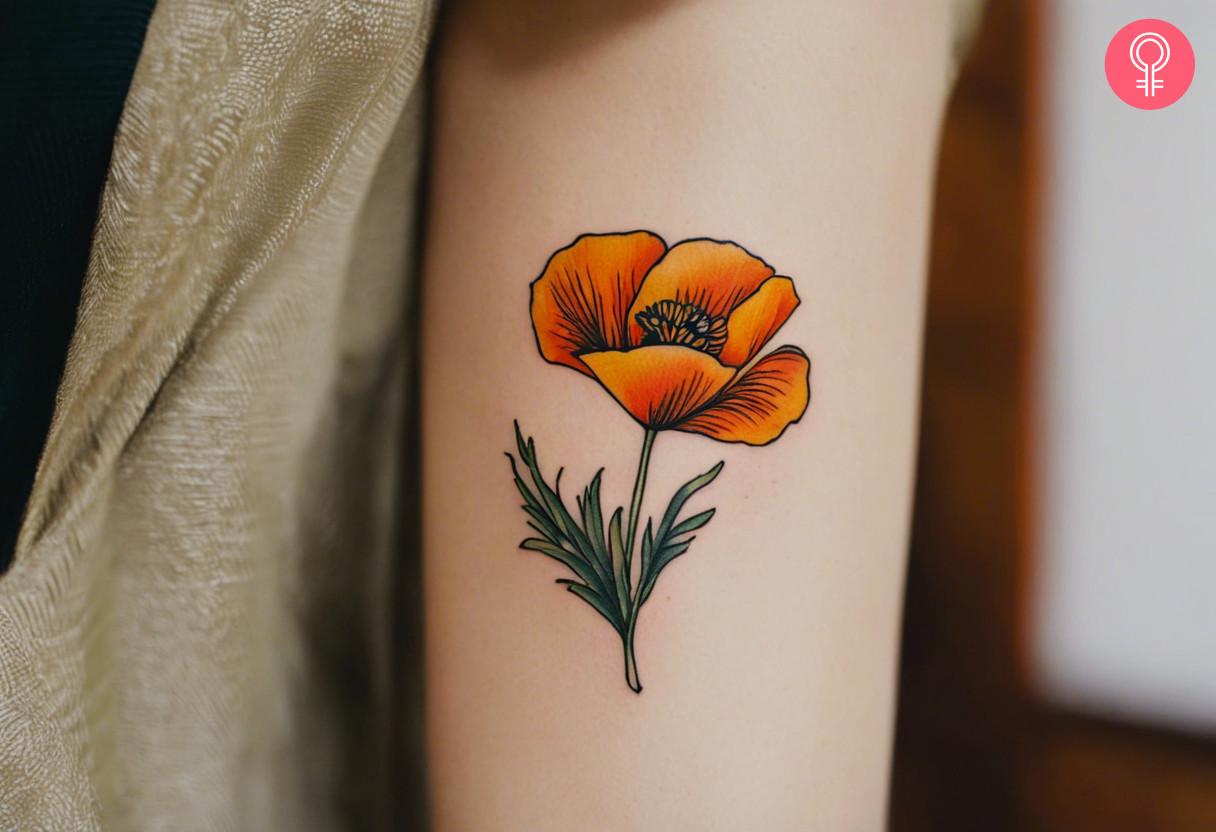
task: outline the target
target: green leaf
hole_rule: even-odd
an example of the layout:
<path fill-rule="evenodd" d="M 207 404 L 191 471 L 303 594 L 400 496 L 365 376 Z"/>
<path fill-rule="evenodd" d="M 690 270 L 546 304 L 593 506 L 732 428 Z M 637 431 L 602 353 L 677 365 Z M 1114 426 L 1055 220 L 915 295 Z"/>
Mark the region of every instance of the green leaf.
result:
<path fill-rule="evenodd" d="M 641 552 L 640 583 L 644 584 L 649 571 L 654 547 L 652 521 L 649 517 L 644 531 L 641 544 Z"/>
<path fill-rule="evenodd" d="M 680 555 L 684 554 L 689 548 L 695 537 L 690 537 L 683 541 L 665 546 L 660 550 L 660 554 L 656 561 L 649 580 L 643 584 L 638 603 L 639 606 L 648 599 L 663 568 Z"/>
<path fill-rule="evenodd" d="M 547 513 L 533 508 L 529 506 L 523 506 L 524 510 L 532 519 L 529 524 L 551 542 L 558 544 L 563 540 L 563 536 L 560 532 L 553 524 Z"/>
<path fill-rule="evenodd" d="M 530 438 L 528 442 L 529 456 L 527 463 L 536 489 L 553 523 L 580 552 L 587 553 L 592 548 L 589 540 L 570 514 L 556 489 L 550 488 L 542 476 L 536 459 L 534 445 Z M 560 469 L 555 484 L 560 482 Z"/>
<path fill-rule="evenodd" d="M 519 473 L 515 458 L 509 453 L 505 454 L 510 463 L 515 484 L 526 505 L 536 508 L 541 508 L 540 502 L 524 482 Z"/>
<path fill-rule="evenodd" d="M 519 456 L 527 465 L 527 445 L 522 434 L 518 421 L 514 421 L 514 428 Z"/>
<path fill-rule="evenodd" d="M 712 518 L 715 513 L 716 509 L 711 508 L 681 522 L 672 529 L 669 535 L 671 538 L 675 538 L 703 527 Z"/>
<path fill-rule="evenodd" d="M 618 633 L 623 633 L 623 626 L 617 619 L 614 609 L 596 592 L 587 585 L 564 579 L 559 579 L 557 583 L 565 585 L 569 591 L 581 598 L 594 608 L 603 618 L 609 622 Z"/>
<path fill-rule="evenodd" d="M 525 439 L 516 421 L 515 426 L 517 452 L 531 479 L 531 488 L 521 474 L 512 455 L 508 454 L 516 486 L 524 500 L 523 508 L 530 518 L 529 524 L 541 537 L 525 540 L 521 548 L 539 551 L 563 563 L 604 599 L 616 595 L 610 557 L 605 543 L 599 499 L 601 472 L 597 473 L 591 484 L 584 492 L 583 499 L 577 501 L 583 526 L 570 514 L 560 495 L 560 469 L 552 489 L 546 482 L 540 470 L 534 442 L 531 438 Z"/>
<path fill-rule="evenodd" d="M 724 462 L 720 462 L 708 471 L 684 484 L 673 497 L 663 517 L 656 535 L 656 540 L 661 540 L 669 536 L 672 527 L 679 513 L 688 499 L 698 491 L 710 484 L 718 475 L 724 467 Z"/>
<path fill-rule="evenodd" d="M 545 515 L 547 521 L 572 542 L 576 542 L 576 535 L 571 532 L 576 526 L 556 492 L 547 485 L 539 469 L 533 439 L 525 440 L 516 420 L 514 425 L 518 452 L 520 459 L 528 469 L 536 494 L 532 492 L 519 474 L 514 458 L 508 454 L 517 485 L 528 506 Z M 556 479 L 560 482 L 561 470 Z"/>
<path fill-rule="evenodd" d="M 595 584 L 599 578 L 581 558 L 562 547 L 545 540 L 537 538 L 527 538 L 519 544 L 522 549 L 540 552 L 564 564 L 583 580 Z"/>
<path fill-rule="evenodd" d="M 685 483 L 672 498 L 656 531 L 652 534 L 649 520 L 642 544 L 642 571 L 638 596 L 635 606 L 639 606 L 648 599 L 662 570 L 673 560 L 686 552 L 695 538 L 685 536 L 706 525 L 715 513 L 715 509 L 708 509 L 677 523 L 679 515 L 688 499 L 715 479 L 724 467 L 724 462 L 720 462 L 707 472 Z"/>
<path fill-rule="evenodd" d="M 609 547 L 611 555 L 611 562 L 617 593 L 617 598 L 622 620 L 628 620 L 630 615 L 631 577 L 629 573 L 629 561 L 628 556 L 624 549 L 622 537 L 623 508 L 617 508 L 612 516 L 609 525 Z"/>
<path fill-rule="evenodd" d="M 586 489 L 579 503 L 584 532 L 589 541 L 602 577 L 611 583 L 612 567 L 611 558 L 607 548 L 603 526 L 600 493 L 600 483 L 604 468 L 600 468 Z"/>

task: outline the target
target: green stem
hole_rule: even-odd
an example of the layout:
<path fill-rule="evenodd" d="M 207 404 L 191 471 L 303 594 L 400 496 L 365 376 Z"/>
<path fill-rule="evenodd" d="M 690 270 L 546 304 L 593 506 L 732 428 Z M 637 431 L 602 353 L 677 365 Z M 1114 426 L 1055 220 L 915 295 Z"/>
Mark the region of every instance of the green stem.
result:
<path fill-rule="evenodd" d="M 651 467 L 651 450 L 654 445 L 654 438 L 659 432 L 646 428 L 646 436 L 642 440 L 642 456 L 637 462 L 637 477 L 634 481 L 634 498 L 629 507 L 629 535 L 625 540 L 625 558 L 621 567 L 624 571 L 625 586 L 629 589 L 632 584 L 632 569 L 634 569 L 634 542 L 637 538 L 637 523 L 642 515 L 642 495 L 646 493 L 646 475 Z M 634 632 L 637 628 L 637 613 L 638 603 L 631 603 L 629 611 L 629 622 L 621 639 L 625 648 L 625 684 L 636 693 L 642 693 L 642 682 L 637 677 L 637 657 L 634 652 Z M 626 589 L 627 594 L 633 594 L 630 590 Z"/>
<path fill-rule="evenodd" d="M 631 505 L 628 518 L 628 528 L 625 546 L 625 553 L 626 573 L 627 577 L 633 554 L 637 527 L 640 517 L 640 512 L 646 481 L 651 451 L 657 432 L 650 429 L 646 429 L 634 487 Z"/>
<path fill-rule="evenodd" d="M 624 584 L 627 596 L 631 596 L 632 568 L 632 559 L 645 488 L 651 452 L 657 432 L 646 428 L 628 518 L 626 541 L 622 566 Z M 622 637 L 624 653 L 626 681 L 630 689 L 639 694 L 642 688 L 638 674 L 635 651 L 634 640 L 639 604 L 631 601 L 628 606 L 626 631 Z"/>
<path fill-rule="evenodd" d="M 643 691 L 638 674 L 634 645 L 634 635 L 637 617 L 636 608 L 631 615 L 626 633 L 623 637 L 626 682 L 630 689 L 637 693 Z"/>

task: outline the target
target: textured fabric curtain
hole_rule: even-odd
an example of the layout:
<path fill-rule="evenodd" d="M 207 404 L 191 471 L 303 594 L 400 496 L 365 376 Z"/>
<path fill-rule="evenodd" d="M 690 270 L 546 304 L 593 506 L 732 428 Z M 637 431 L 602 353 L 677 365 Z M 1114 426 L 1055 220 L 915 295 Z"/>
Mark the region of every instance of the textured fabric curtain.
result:
<path fill-rule="evenodd" d="M 4 3 L 0 5 L 0 196 L 4 217 L 0 227 L 0 251 L 5 252 L 0 291 L 0 574 L 7 570 L 49 425 L 80 296 L 98 206 L 117 125 L 153 7 L 153 0 L 56 0 L 52 3 Z"/>
<path fill-rule="evenodd" d="M 161 0 L 153 15 L 118 130 L 66 370 L 11 568 L 0 580 L 0 829 L 321 829 L 371 825 L 383 810 L 392 702 L 388 642 L 408 338 L 403 329 L 413 275 L 414 219 L 423 109 L 419 78 L 433 17 L 429 1 Z"/>

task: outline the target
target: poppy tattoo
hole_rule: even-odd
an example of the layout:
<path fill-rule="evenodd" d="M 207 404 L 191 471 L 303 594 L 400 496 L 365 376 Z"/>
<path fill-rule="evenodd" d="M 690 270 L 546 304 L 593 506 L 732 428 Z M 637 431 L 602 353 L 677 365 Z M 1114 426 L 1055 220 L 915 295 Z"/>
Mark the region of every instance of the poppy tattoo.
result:
<path fill-rule="evenodd" d="M 531 320 L 539 352 L 546 361 L 570 368 L 597 381 L 643 428 L 642 446 L 628 514 L 619 506 L 605 525 L 600 496 L 602 467 L 577 499 L 573 515 L 560 494 L 561 469 L 550 487 L 541 472 L 534 442 L 514 426 L 518 459 L 507 453 L 533 536 L 521 542 L 522 549 L 539 552 L 563 563 L 577 578 L 556 581 L 586 602 L 611 624 L 623 642 L 626 684 L 640 694 L 634 639 L 639 611 L 651 595 L 661 571 L 685 551 L 716 511 L 711 508 L 681 519 L 684 504 L 720 474 L 724 461 L 678 488 L 657 524 L 650 517 L 638 542 L 637 533 L 650 459 L 657 434 L 669 430 L 700 434 L 719 441 L 759 446 L 771 443 L 802 416 L 808 406 L 810 361 L 796 346 L 782 346 L 759 358 L 759 353 L 800 303 L 792 281 L 736 243 L 706 239 L 685 240 L 669 248 L 659 236 L 645 230 L 627 233 L 585 234 L 553 254 L 531 288 Z M 641 546 L 635 569 L 635 542 Z"/>

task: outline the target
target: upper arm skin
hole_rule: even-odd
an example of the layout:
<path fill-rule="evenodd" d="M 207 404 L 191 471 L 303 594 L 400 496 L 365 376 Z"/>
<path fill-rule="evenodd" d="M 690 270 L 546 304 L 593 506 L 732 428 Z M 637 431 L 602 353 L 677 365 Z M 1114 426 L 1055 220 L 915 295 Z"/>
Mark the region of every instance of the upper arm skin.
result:
<path fill-rule="evenodd" d="M 884 824 L 904 561 L 913 466 L 928 212 L 940 114 L 948 89 L 951 24 L 944 0 L 672 2 L 459 5 L 446 21 L 438 50 L 424 313 L 425 570 L 429 757 L 436 830 L 878 830 Z M 659 516 L 678 485 L 722 459 L 725 471 L 690 503 L 690 510 L 718 509 L 689 552 L 670 566 L 638 620 L 637 650 L 644 691 L 636 695 L 623 684 L 620 639 L 595 612 L 551 581 L 568 575 L 558 563 L 516 546 L 529 533 L 503 452 L 513 449 L 513 419 L 535 438 L 546 475 L 565 465 L 567 501 L 603 466 L 605 507 L 628 506 L 643 431 L 590 377 L 540 358 L 531 328 L 528 288 L 551 254 L 583 233 L 639 229 L 652 229 L 670 244 L 695 236 L 737 241 L 795 280 L 802 303 L 769 346 L 799 345 L 811 358 L 811 406 L 773 445 L 752 447 L 666 430 L 655 443 L 643 514 Z"/>

